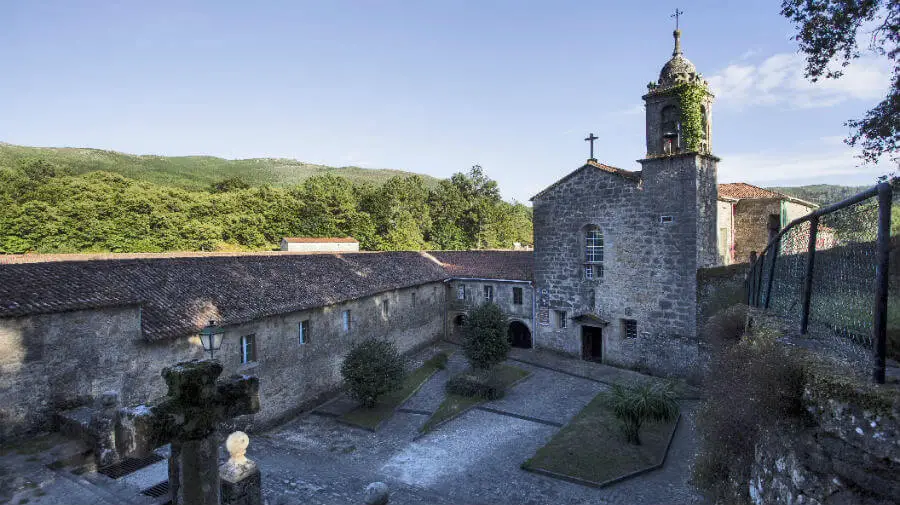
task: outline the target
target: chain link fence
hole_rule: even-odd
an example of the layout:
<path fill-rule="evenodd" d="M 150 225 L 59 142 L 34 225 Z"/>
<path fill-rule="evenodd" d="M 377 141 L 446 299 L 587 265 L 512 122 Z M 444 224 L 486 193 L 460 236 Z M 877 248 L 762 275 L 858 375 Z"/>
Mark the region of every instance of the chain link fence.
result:
<path fill-rule="evenodd" d="M 824 349 L 872 370 L 873 380 L 884 383 L 888 335 L 894 337 L 900 330 L 900 314 L 893 308 L 900 300 L 889 295 L 896 283 L 889 282 L 891 233 L 892 186 L 887 183 L 882 183 L 843 201 L 817 210 L 790 223 L 775 236 L 752 264 L 747 284 L 749 304 L 772 312 L 795 325 L 799 333 L 816 339 Z"/>

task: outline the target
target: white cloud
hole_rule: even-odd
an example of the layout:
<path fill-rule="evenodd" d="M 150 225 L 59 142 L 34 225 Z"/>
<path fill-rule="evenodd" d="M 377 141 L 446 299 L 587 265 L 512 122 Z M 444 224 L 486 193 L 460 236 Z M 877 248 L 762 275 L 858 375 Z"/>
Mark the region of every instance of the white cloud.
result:
<path fill-rule="evenodd" d="M 719 182 L 733 182 L 744 181 L 753 183 L 806 180 L 813 184 L 819 180 L 855 185 L 874 184 L 876 177 L 898 169 L 887 159 L 876 165 L 860 165 L 861 161 L 855 155 L 857 150 L 843 144 L 843 137 L 829 136 L 803 145 L 804 150 L 795 152 L 756 152 L 723 154 L 719 169 Z"/>
<path fill-rule="evenodd" d="M 803 76 L 805 61 L 801 54 L 781 53 L 770 56 L 759 64 L 745 63 L 733 63 L 707 79 L 721 104 L 733 107 L 779 105 L 798 108 L 828 107 L 850 99 L 876 100 L 884 96 L 890 84 L 890 68 L 887 61 L 881 58 L 864 57 L 852 62 L 840 79 L 821 79 L 814 84 Z"/>

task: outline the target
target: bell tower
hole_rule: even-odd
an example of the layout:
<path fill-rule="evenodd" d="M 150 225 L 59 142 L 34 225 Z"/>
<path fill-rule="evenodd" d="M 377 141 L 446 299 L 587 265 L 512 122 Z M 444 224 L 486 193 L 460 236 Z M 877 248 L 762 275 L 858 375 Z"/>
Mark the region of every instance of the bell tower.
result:
<path fill-rule="evenodd" d="M 681 47 L 681 30 L 677 29 L 673 32 L 674 48 L 671 59 L 663 66 L 659 76 L 659 80 L 648 84 L 648 92 L 642 97 L 645 102 L 646 118 L 646 157 L 663 156 L 691 152 L 702 154 L 711 154 L 711 106 L 714 97 L 708 88 L 708 84 L 697 71 L 695 67 L 683 54 Z"/>

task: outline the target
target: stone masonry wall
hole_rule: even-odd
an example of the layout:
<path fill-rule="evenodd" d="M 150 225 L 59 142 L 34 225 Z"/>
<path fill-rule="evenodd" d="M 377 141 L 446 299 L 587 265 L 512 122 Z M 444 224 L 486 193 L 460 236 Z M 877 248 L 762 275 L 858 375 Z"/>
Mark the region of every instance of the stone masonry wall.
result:
<path fill-rule="evenodd" d="M 540 293 L 539 304 L 545 303 L 550 310 L 564 310 L 569 318 L 582 313 L 592 313 L 609 322 L 603 329 L 603 361 L 615 365 L 640 368 L 664 375 L 690 375 L 695 371 L 698 353 L 696 334 L 696 275 L 698 260 L 716 262 L 715 160 L 692 154 L 644 160 L 643 184 L 589 166 L 580 169 L 534 200 L 535 268 L 535 289 Z M 556 327 L 553 317 L 544 325 L 539 315 L 534 345 L 577 355 L 581 353 L 581 327 L 570 320 L 564 329 Z M 602 279 L 586 280 L 583 271 L 583 232 L 587 225 L 599 226 L 604 235 L 604 275 Z M 624 338 L 623 319 L 637 320 L 638 338 Z M 713 235 L 698 242 L 698 230 Z M 661 216 L 671 216 L 672 220 L 664 223 Z M 702 199 L 701 210 L 698 214 L 698 199 Z"/>
<path fill-rule="evenodd" d="M 746 199 L 738 201 L 735 207 L 734 227 L 735 257 L 735 262 L 748 262 L 751 251 L 762 252 L 768 242 L 768 221 L 770 215 L 780 215 L 781 209 L 780 199 Z"/>
<path fill-rule="evenodd" d="M 470 310 L 485 301 L 484 294 L 484 286 L 488 285 L 493 287 L 494 295 L 493 303 L 497 304 L 506 316 L 509 322 L 518 321 L 526 325 L 533 335 L 533 290 L 530 282 L 507 282 L 470 279 L 454 279 L 446 284 L 447 314 L 447 324 L 446 335 L 458 341 L 461 337 L 460 328 L 453 323 L 458 315 L 464 315 Z M 514 304 L 513 288 L 522 288 L 522 304 Z M 459 285 L 465 285 L 465 300 L 458 299 Z"/>
<path fill-rule="evenodd" d="M 143 403 L 163 395 L 165 389 L 160 370 L 179 361 L 207 357 L 197 336 L 149 344 L 140 334 L 140 307 L 114 307 L 101 309 L 0 319 L 0 440 L 36 430 L 51 428 L 53 412 L 80 405 L 108 390 L 119 391 L 124 404 Z M 385 337 L 395 342 L 402 351 L 410 351 L 442 336 L 444 293 L 443 283 L 430 283 L 311 310 L 280 315 L 226 328 L 224 342 L 216 356 L 225 366 L 224 376 L 235 372 L 260 376 L 261 411 L 239 420 L 240 426 L 250 428 L 270 425 L 292 414 L 339 387 L 341 358 L 351 344 L 367 337 Z M 255 334 L 257 362 L 240 364 L 240 337 Z M 310 319 L 309 343 L 299 344 L 299 322 Z M 342 331 L 342 310 L 351 309 L 352 325 L 349 334 Z M 389 300 L 389 313 L 382 312 L 384 300 Z M 414 308 L 411 293 L 416 293 Z"/>

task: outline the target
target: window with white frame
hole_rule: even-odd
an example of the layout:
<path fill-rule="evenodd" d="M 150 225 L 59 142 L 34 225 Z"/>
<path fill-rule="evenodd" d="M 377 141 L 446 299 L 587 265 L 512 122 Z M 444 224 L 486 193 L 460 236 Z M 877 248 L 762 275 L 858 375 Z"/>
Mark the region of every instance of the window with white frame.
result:
<path fill-rule="evenodd" d="M 586 230 L 584 236 L 584 268 L 585 278 L 590 279 L 597 279 L 602 278 L 603 274 L 604 246 L 604 239 L 602 231 L 597 226 L 589 226 Z"/>
<path fill-rule="evenodd" d="M 637 330 L 637 324 L 636 320 L 628 319 L 622 319 L 622 331 L 624 338 L 631 339 L 637 338 L 638 335 Z"/>
<path fill-rule="evenodd" d="M 344 332 L 351 332 L 351 310 L 344 310 L 342 313 L 342 326 Z"/>
<path fill-rule="evenodd" d="M 556 322 L 556 328 L 567 328 L 567 312 L 562 310 L 555 310 Z"/>
<path fill-rule="evenodd" d="M 484 297 L 485 301 L 489 302 L 493 302 L 494 296 L 494 287 L 490 285 L 485 285 L 484 288 Z"/>
<path fill-rule="evenodd" d="M 299 325 L 299 344 L 307 344 L 309 341 L 309 325 L 310 321 L 308 319 L 300 322 Z"/>
<path fill-rule="evenodd" d="M 460 300 L 465 300 L 466 296 L 466 286 L 463 284 L 459 284 L 457 287 L 457 299 Z"/>
<path fill-rule="evenodd" d="M 240 344 L 241 343 L 240 349 L 241 353 L 241 363 L 247 363 L 256 361 L 256 356 L 255 335 L 251 334 L 249 335 L 241 336 Z"/>

